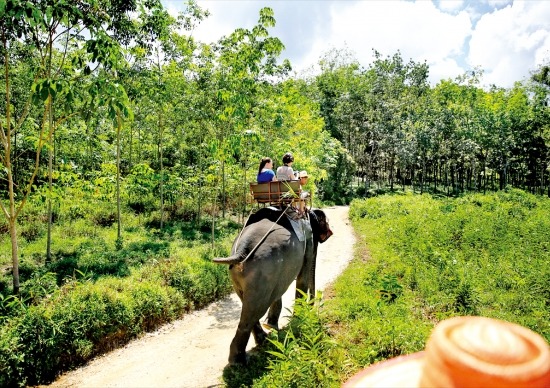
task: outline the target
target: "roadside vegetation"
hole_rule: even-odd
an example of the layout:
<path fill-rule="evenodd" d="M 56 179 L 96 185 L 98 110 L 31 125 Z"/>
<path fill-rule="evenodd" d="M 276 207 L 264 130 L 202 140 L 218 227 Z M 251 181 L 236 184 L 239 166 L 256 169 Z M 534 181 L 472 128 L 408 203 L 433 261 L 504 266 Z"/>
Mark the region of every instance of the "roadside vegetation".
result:
<path fill-rule="evenodd" d="M 350 214 L 358 239 L 355 259 L 338 279 L 323 299 L 318 299 L 313 307 L 299 304 L 289 327 L 270 337 L 273 344 L 253 361 L 269 370 L 257 368 L 255 372 L 234 370 L 226 371 L 225 382 L 235 388 L 241 384 L 266 387 L 273 382 L 299 387 L 337 387 L 359 369 L 378 361 L 422 350 L 432 328 L 441 320 L 458 315 L 477 315 L 496 318 L 520 324 L 540 334 L 550 343 L 550 217 L 550 200 L 513 189 L 489 194 L 473 194 L 452 198 L 404 193 L 354 201 L 351 205 Z"/>
<path fill-rule="evenodd" d="M 44 247 L 46 238 L 45 223 L 39 210 L 30 203 L 21 219 L 30 221 L 22 225 L 21 251 L 25 252 L 21 262 L 21 291 L 19 296 L 9 295 L 11 275 L 5 266 L 0 281 L 0 386 L 28 386 L 52 381 L 59 373 L 82 364 L 95 356 L 120 346 L 142 334 L 226 295 L 232 290 L 226 268 L 212 263 L 211 257 L 227 255 L 233 238 L 238 230 L 238 223 L 227 220 L 212 225 L 212 220 L 205 216 L 200 226 L 188 221 L 182 221 L 184 209 L 179 209 L 178 216 L 167 216 L 162 230 L 158 228 L 158 213 L 138 214 L 128 210 L 122 213 L 125 223 L 125 246 L 119 250 L 116 245 L 117 235 L 113 212 L 114 207 L 103 202 L 73 201 L 72 208 L 80 206 L 87 217 L 58 217 L 51 236 L 56 243 L 51 262 L 45 263 Z M 9 240 L 4 237 L 0 239 L 3 254 L 7 254 Z M 217 242 L 212 246 L 212 236 Z"/>

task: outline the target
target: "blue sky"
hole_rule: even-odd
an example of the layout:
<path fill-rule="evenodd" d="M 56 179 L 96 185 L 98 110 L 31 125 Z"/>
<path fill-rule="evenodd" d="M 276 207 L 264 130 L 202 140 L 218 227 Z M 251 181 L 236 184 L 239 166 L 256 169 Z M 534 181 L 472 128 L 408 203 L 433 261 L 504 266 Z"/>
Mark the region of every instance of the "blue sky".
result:
<path fill-rule="evenodd" d="M 296 73 L 317 72 L 319 59 L 332 49 L 346 50 L 366 68 L 372 61 L 372 51 L 376 48 L 383 56 L 392 55 L 399 50 L 405 61 L 427 62 L 430 68 L 430 82 L 434 85 L 441 79 L 454 78 L 478 66 L 484 70 L 482 85 L 495 85 L 507 88 L 512 86 L 514 82 L 526 79 L 541 63 L 550 63 L 550 0 L 530 0 L 526 1 L 508 0 L 424 0 L 416 1 L 394 0 L 268 0 L 197 0 L 200 6 L 210 11 L 210 17 L 199 25 L 192 34 L 195 38 L 206 43 L 214 42 L 238 28 L 252 28 L 258 20 L 261 7 L 271 7 L 274 11 L 277 25 L 270 30 L 270 35 L 280 38 L 286 48 L 281 57 L 289 59 Z M 162 0 L 174 15 L 184 3 L 178 0 Z"/>

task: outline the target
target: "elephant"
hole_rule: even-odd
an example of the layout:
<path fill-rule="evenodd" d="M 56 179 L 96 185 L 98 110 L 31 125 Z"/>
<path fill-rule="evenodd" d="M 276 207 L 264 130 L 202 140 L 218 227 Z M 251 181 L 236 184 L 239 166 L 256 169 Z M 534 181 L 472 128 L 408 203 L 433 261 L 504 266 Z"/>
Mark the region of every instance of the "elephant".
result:
<path fill-rule="evenodd" d="M 242 308 L 238 328 L 230 346 L 229 364 L 247 364 L 246 346 L 252 332 L 257 345 L 261 345 L 267 337 L 260 323 L 261 317 L 269 310 L 265 325 L 278 330 L 278 321 L 282 308 L 281 297 L 296 278 L 296 297 L 315 294 L 315 269 L 318 243 L 324 243 L 332 234 L 325 212 L 318 209 L 308 210 L 303 218 L 292 221 L 284 214 L 284 210 L 268 207 L 260 209 L 249 217 L 242 231 L 233 244 L 231 257 L 212 259 L 215 263 L 228 264 L 233 287 L 242 302 Z"/>

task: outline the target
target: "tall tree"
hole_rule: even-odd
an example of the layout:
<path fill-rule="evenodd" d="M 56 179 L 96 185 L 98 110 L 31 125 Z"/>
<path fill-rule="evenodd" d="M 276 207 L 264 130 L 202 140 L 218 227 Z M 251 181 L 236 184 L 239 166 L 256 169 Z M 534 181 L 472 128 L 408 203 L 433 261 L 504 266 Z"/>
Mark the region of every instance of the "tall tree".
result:
<path fill-rule="evenodd" d="M 0 206 L 8 222 L 12 248 L 13 293 L 19 294 L 19 267 L 16 220 L 27 200 L 39 168 L 43 146 L 52 140 L 55 128 L 73 114 L 70 108 L 77 92 L 76 82 L 83 77 L 92 76 L 91 63 L 110 68 L 116 68 L 120 43 L 112 38 L 127 40 L 133 35 L 129 28 L 130 13 L 138 9 L 138 2 L 115 2 L 96 0 L 83 3 L 58 0 L 51 2 L 10 0 L 0 2 L 0 35 L 5 97 L 0 124 L 0 139 L 4 148 L 0 158 L 6 175 L 8 198 L 1 201 Z M 17 191 L 14 184 L 13 144 L 14 135 L 31 120 L 39 122 L 35 151 L 35 161 L 24 189 Z M 11 84 L 17 74 L 14 70 L 18 61 L 13 55 L 15 48 L 22 45 L 27 46 L 35 59 L 31 68 L 32 87 L 24 100 L 13 99 Z M 59 63 L 64 64 L 70 57 L 69 53 L 80 48 L 85 55 L 71 59 L 72 72 L 64 72 L 52 66 L 54 57 L 60 57 Z M 47 120 L 53 100 L 67 102 L 55 123 Z M 143 4 L 144 8 L 157 1 L 148 1 Z"/>
<path fill-rule="evenodd" d="M 217 73 L 219 106 L 219 129 L 216 141 L 221 163 L 222 189 L 221 193 L 223 217 L 225 217 L 226 205 L 226 175 L 225 168 L 228 156 L 236 153 L 232 146 L 236 143 L 231 141 L 235 134 L 241 134 L 246 130 L 251 118 L 250 113 L 252 108 L 256 103 L 258 88 L 261 82 L 267 82 L 270 77 L 276 77 L 287 72 L 290 68 L 289 62 L 285 60 L 281 65 L 277 65 L 277 58 L 285 47 L 278 38 L 269 36 L 268 28 L 275 26 L 274 10 L 266 7 L 261 9 L 258 24 L 250 30 L 239 28 L 227 37 L 223 37 L 218 43 L 217 48 L 219 55 L 219 68 Z"/>

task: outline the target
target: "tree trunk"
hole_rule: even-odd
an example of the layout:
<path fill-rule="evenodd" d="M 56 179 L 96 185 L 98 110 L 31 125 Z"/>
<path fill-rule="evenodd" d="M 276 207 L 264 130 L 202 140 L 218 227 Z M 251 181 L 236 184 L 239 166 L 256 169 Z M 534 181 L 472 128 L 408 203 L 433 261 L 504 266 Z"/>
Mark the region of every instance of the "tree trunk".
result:
<path fill-rule="evenodd" d="M 20 292 L 19 273 L 18 248 L 17 240 L 17 236 L 15 219 L 14 217 L 9 219 L 9 224 L 10 234 L 12 249 L 12 268 L 13 290 L 13 294 L 18 296 Z"/>
<path fill-rule="evenodd" d="M 424 189 L 424 183 L 426 172 L 426 157 L 423 157 L 422 162 L 422 173 L 420 181 L 420 193 L 422 196 Z"/>
<path fill-rule="evenodd" d="M 48 154 L 48 188 L 49 196 L 48 194 L 47 215 L 48 220 L 47 233 L 47 238 L 46 257 L 45 262 L 50 264 L 51 260 L 51 241 L 52 219 L 52 202 L 53 180 L 53 154 L 54 140 L 52 127 L 53 125 L 52 109 L 53 103 L 51 93 L 49 99 L 49 106 L 48 108 L 49 112 L 50 140 L 50 146 Z"/>
<path fill-rule="evenodd" d="M 129 169 L 131 172 L 131 170 L 133 166 L 133 132 L 131 124 L 129 130 L 129 134 L 128 161 Z"/>
<path fill-rule="evenodd" d="M 164 208 L 163 187 L 163 177 L 164 173 L 163 168 L 163 143 L 162 145 L 163 139 L 163 122 L 162 107 L 159 118 L 159 148 L 160 170 L 160 188 L 159 186 L 160 194 L 160 229 L 163 229 Z"/>
<path fill-rule="evenodd" d="M 225 219 L 226 207 L 226 199 L 225 201 L 226 192 L 225 183 L 226 185 L 225 176 L 225 155 L 224 158 L 222 161 L 222 218 Z"/>
<path fill-rule="evenodd" d="M 390 187 L 390 191 L 393 191 L 393 187 L 394 181 L 393 183 L 394 173 L 393 175 L 394 169 L 394 156 L 392 155 L 390 160 L 389 173 Z"/>
<path fill-rule="evenodd" d="M 117 213 L 117 234 L 116 249 L 122 249 L 121 223 L 121 214 L 120 191 L 120 140 L 122 123 L 120 113 L 117 113 L 117 135 L 116 152 L 117 166 L 116 189 Z"/>

